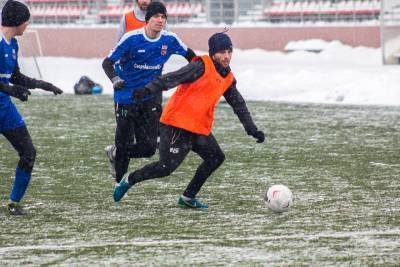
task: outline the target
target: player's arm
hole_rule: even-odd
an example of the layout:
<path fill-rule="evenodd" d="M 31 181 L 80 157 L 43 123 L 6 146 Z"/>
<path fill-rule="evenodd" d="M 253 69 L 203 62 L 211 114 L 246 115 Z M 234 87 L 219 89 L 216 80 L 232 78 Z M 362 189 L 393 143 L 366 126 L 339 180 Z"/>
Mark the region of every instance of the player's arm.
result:
<path fill-rule="evenodd" d="M 174 41 L 171 48 L 174 53 L 183 56 L 189 62 L 191 62 L 194 57 L 196 57 L 195 51 L 190 48 L 187 47 L 179 37 L 175 34 L 173 34 L 174 38 Z"/>
<path fill-rule="evenodd" d="M 203 75 L 205 70 L 204 64 L 202 60 L 198 60 L 193 62 L 192 62 L 183 67 L 176 71 L 172 72 L 159 76 L 145 86 L 145 90 L 152 94 L 173 88 L 183 83 L 190 83 L 195 81 Z"/>
<path fill-rule="evenodd" d="M 188 64 L 180 69 L 176 71 L 172 72 L 159 76 L 152 81 L 148 83 L 145 87 L 139 90 L 135 90 L 135 96 L 134 96 L 137 100 L 141 100 L 146 95 L 154 95 L 158 94 L 164 90 L 167 90 L 175 87 L 183 83 L 188 83 L 192 82 L 196 80 L 204 74 L 205 69 L 204 64 L 202 60 L 198 60 Z"/>
<path fill-rule="evenodd" d="M 28 96 L 31 94 L 28 88 L 18 85 L 13 85 L 5 84 L 0 82 L 0 92 L 2 92 L 19 99 L 22 101 L 26 101 L 28 100 Z"/>
<path fill-rule="evenodd" d="M 123 55 L 129 51 L 129 42 L 127 38 L 127 35 L 124 35 L 107 57 L 103 60 L 102 65 L 102 67 L 105 73 L 112 83 L 113 85 L 114 90 L 118 90 L 122 89 L 125 85 L 125 81 L 116 74 L 114 66 L 117 61 L 121 59 Z"/>
<path fill-rule="evenodd" d="M 248 109 L 245 101 L 240 93 L 236 87 L 236 80 L 234 80 L 231 86 L 225 91 L 224 96 L 228 104 L 232 107 L 234 112 L 238 117 L 248 135 L 252 136 L 260 143 L 264 142 L 265 136 L 263 132 L 258 130 L 254 122 Z"/>
<path fill-rule="evenodd" d="M 105 73 L 112 83 L 113 85 L 114 90 L 118 90 L 122 89 L 125 85 L 125 81 L 116 74 L 114 67 L 115 61 L 114 61 L 109 58 L 105 58 L 103 61 L 102 66 Z"/>
<path fill-rule="evenodd" d="M 107 58 L 104 59 L 102 63 L 102 67 L 105 73 L 110 80 L 117 76 L 117 75 L 114 68 L 115 61 L 114 61 L 107 57 Z"/>
<path fill-rule="evenodd" d="M 48 82 L 42 80 L 38 80 L 33 78 L 31 78 L 21 73 L 20 70 L 18 63 L 11 77 L 10 82 L 15 85 L 19 85 L 24 87 L 28 89 L 40 88 L 46 91 L 52 92 L 56 95 L 58 94 L 62 94 L 63 92 L 61 89 Z"/>
<path fill-rule="evenodd" d="M 194 57 L 196 57 L 196 53 L 190 48 L 188 48 L 187 51 L 187 53 L 185 57 L 189 63 L 190 62 L 191 62 Z"/>

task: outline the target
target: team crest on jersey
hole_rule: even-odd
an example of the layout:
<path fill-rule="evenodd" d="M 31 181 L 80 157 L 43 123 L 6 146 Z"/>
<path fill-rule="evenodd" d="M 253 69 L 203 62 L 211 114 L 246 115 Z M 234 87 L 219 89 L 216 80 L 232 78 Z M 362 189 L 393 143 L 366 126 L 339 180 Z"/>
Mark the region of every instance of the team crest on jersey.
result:
<path fill-rule="evenodd" d="M 179 153 L 179 148 L 170 147 L 170 153 L 177 154 Z"/>
<path fill-rule="evenodd" d="M 12 49 L 12 56 L 15 61 L 17 57 L 15 49 Z"/>
<path fill-rule="evenodd" d="M 167 54 L 167 52 L 168 46 L 166 45 L 162 45 L 161 48 L 161 55 L 163 55 L 163 56 Z"/>

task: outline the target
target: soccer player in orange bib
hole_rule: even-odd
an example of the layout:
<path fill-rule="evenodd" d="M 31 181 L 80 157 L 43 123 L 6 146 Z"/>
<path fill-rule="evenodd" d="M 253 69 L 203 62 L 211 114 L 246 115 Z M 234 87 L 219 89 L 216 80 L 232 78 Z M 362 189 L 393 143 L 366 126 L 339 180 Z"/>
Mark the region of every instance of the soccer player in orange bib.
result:
<path fill-rule="evenodd" d="M 117 35 L 118 35 L 118 40 L 127 32 L 134 30 L 139 29 L 145 26 L 146 24 L 145 17 L 148 5 L 153 1 L 151 0 L 136 0 L 136 4 L 133 10 L 128 12 L 123 15 L 121 19 L 120 24 Z"/>
<path fill-rule="evenodd" d="M 209 176 L 223 163 L 225 156 L 218 143 L 211 131 L 214 118 L 214 109 L 222 95 L 233 109 L 248 134 L 256 139 L 258 143 L 264 142 L 265 136 L 263 132 L 257 129 L 247 108 L 246 103 L 236 87 L 236 81 L 230 69 L 230 63 L 232 55 L 232 43 L 230 37 L 225 33 L 216 33 L 209 38 L 209 54 L 194 58 L 191 63 L 176 71 L 157 77 L 142 89 L 135 92 L 135 97 L 140 100 L 147 95 L 179 86 L 176 91 L 167 102 L 161 116 L 160 141 L 160 158 L 158 162 L 151 163 L 129 174 L 126 174 L 120 183 L 114 188 L 113 197 L 116 202 L 120 201 L 129 188 L 142 181 L 167 176 L 177 169 L 191 150 L 198 154 L 203 160 L 189 184 L 178 200 L 178 205 L 182 207 L 195 208 L 209 208 L 195 197 Z"/>

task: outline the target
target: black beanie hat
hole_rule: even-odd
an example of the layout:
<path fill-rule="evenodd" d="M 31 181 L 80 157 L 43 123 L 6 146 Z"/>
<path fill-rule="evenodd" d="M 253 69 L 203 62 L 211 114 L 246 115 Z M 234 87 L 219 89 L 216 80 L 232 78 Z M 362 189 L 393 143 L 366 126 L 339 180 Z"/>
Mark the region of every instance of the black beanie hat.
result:
<path fill-rule="evenodd" d="M 232 46 L 232 42 L 229 36 L 223 32 L 219 33 L 216 33 L 211 36 L 208 41 L 209 49 L 209 55 L 211 56 L 220 51 L 228 49 L 232 50 L 233 44 Z"/>
<path fill-rule="evenodd" d="M 30 13 L 28 7 L 24 4 L 20 2 L 11 0 L 8 0 L 4 6 L 2 10 L 1 18 L 1 22 L 2 26 L 11 27 L 15 27 L 19 26 L 28 21 L 30 17 Z"/>
<path fill-rule="evenodd" d="M 145 17 L 145 21 L 148 22 L 151 17 L 159 13 L 164 15 L 167 16 L 167 12 L 166 8 L 164 4 L 160 2 L 151 2 L 148 6 L 147 8 Z"/>

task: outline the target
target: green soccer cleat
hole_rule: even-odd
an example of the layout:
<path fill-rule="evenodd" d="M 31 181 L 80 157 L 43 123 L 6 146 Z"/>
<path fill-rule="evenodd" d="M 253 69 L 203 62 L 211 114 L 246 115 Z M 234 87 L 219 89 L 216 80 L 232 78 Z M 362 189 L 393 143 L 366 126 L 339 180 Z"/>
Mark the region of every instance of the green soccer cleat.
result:
<path fill-rule="evenodd" d="M 195 198 L 191 198 L 190 200 L 184 200 L 184 199 L 181 195 L 178 200 L 178 205 L 183 208 L 192 208 L 207 209 L 208 207 L 208 205 L 204 204 Z"/>
<path fill-rule="evenodd" d="M 126 174 L 120 182 L 121 183 L 116 184 L 115 188 L 114 186 L 113 197 L 115 202 L 119 202 L 130 188 L 130 186 L 127 180 L 128 180 L 128 174 Z"/>
<path fill-rule="evenodd" d="M 24 215 L 26 215 L 26 213 L 19 204 L 15 202 L 10 202 L 12 203 L 9 203 L 7 207 L 10 214 L 13 215 L 19 216 Z"/>

